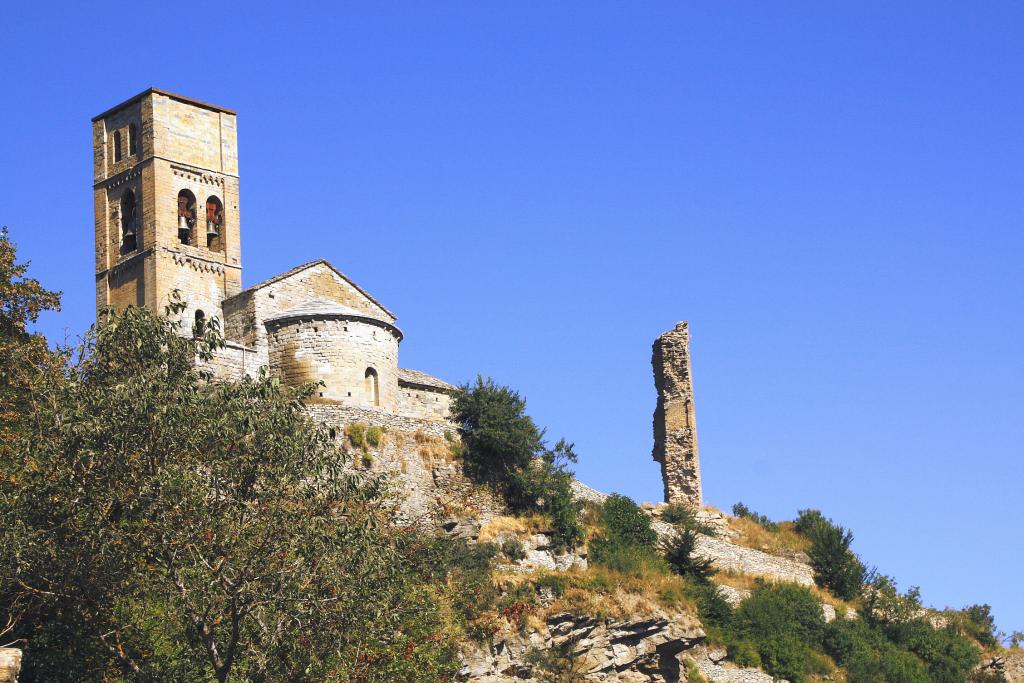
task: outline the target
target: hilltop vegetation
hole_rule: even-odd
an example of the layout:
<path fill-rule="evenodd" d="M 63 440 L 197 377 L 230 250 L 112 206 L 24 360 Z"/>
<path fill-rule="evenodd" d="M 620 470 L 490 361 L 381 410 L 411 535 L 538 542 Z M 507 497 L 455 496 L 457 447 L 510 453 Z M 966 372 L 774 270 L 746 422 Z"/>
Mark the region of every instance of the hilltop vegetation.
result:
<path fill-rule="evenodd" d="M 489 648 L 500 633 L 537 634 L 560 615 L 596 620 L 670 618 L 701 626 L 709 644 L 724 647 L 731 661 L 798 683 L 826 676 L 855 683 L 997 681 L 998 674 L 975 671 L 983 649 L 1000 645 L 987 605 L 943 613 L 945 624 L 936 627 L 914 588 L 900 594 L 893 579 L 868 570 L 850 548 L 853 534 L 815 510 L 802 510 L 794 522 L 777 523 L 740 506 L 739 539 L 779 552 L 808 554 L 817 587 L 725 575 L 697 551 L 703 539 L 720 531 L 686 506 L 670 506 L 659 513 L 672 532 L 654 526 L 651 515 L 627 497 L 613 494 L 602 503 L 581 504 L 572 495 L 573 444 L 561 439 L 550 447 L 517 392 L 482 378 L 460 390 L 452 406 L 462 441 L 451 445 L 469 476 L 500 493 L 512 516 L 492 520 L 477 539 L 455 538 L 400 523 L 385 478 L 348 467 L 344 450 L 303 408 L 314 389 L 288 390 L 266 375 L 237 382 L 213 382 L 193 364 L 223 343 L 215 323 L 195 335 L 182 335 L 174 322 L 182 304 L 172 300 L 166 317 L 137 308 L 112 312 L 75 347 L 52 349 L 28 328 L 41 312 L 58 307 L 60 297 L 29 278 L 6 234 L 0 237 L 0 509 L 0 636 L 26 651 L 22 682 L 69 680 L 88 682 L 456 681 L 465 648 Z M 572 638 L 524 657 L 535 680 L 583 681 L 584 657 Z M 585 555 L 589 564 L 564 571 L 528 568 L 525 542 L 545 537 L 551 553 Z M 345 435 L 362 458 L 381 434 L 353 428 Z M 749 594 L 730 604 L 719 585 L 731 582 L 750 586 Z M 696 683 L 704 677 L 684 652 L 679 676 Z M 839 618 L 826 624 L 821 602 L 838 606 Z"/>

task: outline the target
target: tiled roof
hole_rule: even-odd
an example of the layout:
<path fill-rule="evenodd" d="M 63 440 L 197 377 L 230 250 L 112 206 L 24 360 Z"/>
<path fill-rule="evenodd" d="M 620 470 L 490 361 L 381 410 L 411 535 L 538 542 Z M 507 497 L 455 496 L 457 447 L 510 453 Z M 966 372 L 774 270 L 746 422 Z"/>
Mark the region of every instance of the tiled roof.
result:
<path fill-rule="evenodd" d="M 410 384 L 414 384 L 443 389 L 455 389 L 455 386 L 421 371 L 399 368 L 398 373 L 399 381 Z"/>

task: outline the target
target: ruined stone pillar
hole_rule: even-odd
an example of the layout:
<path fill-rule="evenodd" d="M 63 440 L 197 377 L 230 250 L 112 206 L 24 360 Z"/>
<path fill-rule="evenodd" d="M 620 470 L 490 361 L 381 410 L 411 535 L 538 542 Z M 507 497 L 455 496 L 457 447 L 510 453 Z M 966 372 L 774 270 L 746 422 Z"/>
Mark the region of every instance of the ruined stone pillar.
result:
<path fill-rule="evenodd" d="M 663 334 L 654 341 L 652 362 L 658 399 L 654 417 L 654 441 L 653 458 L 661 464 L 665 501 L 669 503 L 684 503 L 699 508 L 702 504 L 701 483 L 689 347 L 688 322 L 677 323 L 675 328 Z"/>

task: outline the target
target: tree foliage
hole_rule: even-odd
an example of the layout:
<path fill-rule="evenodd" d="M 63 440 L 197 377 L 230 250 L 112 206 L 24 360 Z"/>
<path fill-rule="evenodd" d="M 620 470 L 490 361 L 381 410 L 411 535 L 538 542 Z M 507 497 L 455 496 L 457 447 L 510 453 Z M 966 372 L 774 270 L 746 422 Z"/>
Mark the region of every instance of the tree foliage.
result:
<path fill-rule="evenodd" d="M 36 322 L 41 312 L 60 310 L 60 293 L 47 290 L 34 278 L 27 277 L 29 263 L 17 261 L 16 247 L 9 237 L 7 227 L 0 230 L 0 457 L 12 447 L 16 432 L 25 428 L 33 383 L 51 364 L 60 362 L 61 356 L 51 352 L 44 337 L 30 331 L 30 325 Z"/>
<path fill-rule="evenodd" d="M 808 553 L 817 585 L 827 589 L 841 599 L 848 600 L 856 598 L 860 593 L 866 577 L 866 569 L 863 564 L 850 548 L 853 540 L 853 532 L 836 524 L 816 510 L 800 510 L 794 528 L 812 542 Z"/>
<path fill-rule="evenodd" d="M 193 369 L 195 355 L 206 356 L 221 342 L 214 324 L 198 339 L 182 336 L 175 323 L 133 306 L 121 313 L 107 312 L 103 324 L 91 332 L 64 371 L 49 371 L 35 385 L 28 426 L 13 449 L 11 474 L 0 504 L 4 518 L 2 560 L 9 570 L 0 589 L 3 610 L 18 617 L 12 636 L 27 644 L 25 680 L 250 681 L 444 681 L 456 668 L 453 646 L 445 635 L 432 591 L 415 573 L 406 549 L 410 541 L 389 523 L 389 505 L 378 482 L 345 473 L 341 455 L 323 429 L 309 420 L 301 403 L 310 390 L 287 391 L 267 376 L 230 383 L 211 383 Z M 183 305 L 176 301 L 168 312 L 177 317 Z"/>
<path fill-rule="evenodd" d="M 543 513 L 552 523 L 553 543 L 556 548 L 571 548 L 583 541 L 583 529 L 579 519 L 580 504 L 572 496 L 572 474 L 567 464 L 577 462 L 573 444 L 561 438 L 552 449 L 547 447 L 544 430 L 540 429 L 526 412 L 525 400 L 512 389 L 478 377 L 475 385 L 466 385 L 454 395 L 451 411 L 452 419 L 459 426 L 463 442 L 462 457 L 467 474 L 477 480 L 491 483 L 502 492 L 510 508 L 517 513 Z"/>

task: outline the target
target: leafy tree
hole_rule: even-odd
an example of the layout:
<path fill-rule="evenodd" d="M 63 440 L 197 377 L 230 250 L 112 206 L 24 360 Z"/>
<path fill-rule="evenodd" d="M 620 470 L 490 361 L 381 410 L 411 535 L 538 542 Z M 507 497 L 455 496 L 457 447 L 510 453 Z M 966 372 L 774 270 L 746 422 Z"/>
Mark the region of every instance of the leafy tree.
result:
<path fill-rule="evenodd" d="M 24 445 L 30 431 L 33 406 L 36 400 L 33 390 L 45 373 L 57 370 L 63 360 L 63 354 L 50 351 L 45 338 L 29 329 L 41 313 L 48 310 L 59 310 L 60 293 L 47 290 L 34 278 L 27 277 L 29 263 L 17 261 L 16 249 L 6 227 L 0 230 L 0 474 L 0 505 L 15 496 L 20 485 L 16 465 L 18 452 Z M 0 643 L 7 642 L 17 621 L 29 606 L 26 601 L 9 598 L 14 586 L 14 554 L 0 551 Z"/>
<path fill-rule="evenodd" d="M 825 629 L 825 623 L 820 604 L 817 599 L 807 588 L 793 584 L 768 584 L 761 582 L 734 612 L 729 632 L 734 642 L 747 641 L 755 645 L 763 667 L 773 675 L 799 683 L 815 672 L 820 656 L 817 652 L 820 647 Z"/>
<path fill-rule="evenodd" d="M 214 325 L 196 340 L 182 335 L 174 323 L 132 306 L 122 313 L 108 312 L 102 325 L 91 332 L 66 370 L 48 372 L 34 387 L 35 403 L 27 435 L 17 443 L 13 485 L 3 489 L 2 561 L 13 570 L 0 593 L 4 609 L 22 615 L 13 635 L 29 643 L 24 680 L 249 681 L 437 681 L 451 676 L 458 667 L 431 589 L 417 576 L 405 550 L 409 541 L 389 524 L 389 505 L 378 482 L 345 473 L 341 455 L 323 429 L 308 418 L 301 402 L 311 391 L 287 391 L 267 376 L 230 383 L 211 383 L 193 369 L 196 354 L 206 359 L 221 341 Z M 173 301 L 169 313 L 180 314 L 183 304 Z"/>
<path fill-rule="evenodd" d="M 675 503 L 666 506 L 661 513 L 660 520 L 664 522 L 680 528 L 690 528 L 700 534 L 711 536 L 717 536 L 717 529 L 709 524 L 698 519 L 697 512 L 693 506 L 683 503 Z"/>
<path fill-rule="evenodd" d="M 44 337 L 29 331 L 29 326 L 37 321 L 40 314 L 45 311 L 60 310 L 60 293 L 47 290 L 34 278 L 26 277 L 30 263 L 17 261 L 16 249 L 6 227 L 0 230 L 0 455 L 11 448 L 17 432 L 24 429 L 28 419 L 32 385 L 38 375 L 54 362 L 59 362 L 60 357 L 50 352 Z"/>
<path fill-rule="evenodd" d="M 713 566 L 711 558 L 700 558 L 694 556 L 698 532 L 689 527 L 684 527 L 663 544 L 662 552 L 668 565 L 674 572 L 699 584 L 707 584 L 717 571 Z"/>
<path fill-rule="evenodd" d="M 613 542 L 623 545 L 631 545 L 654 549 L 657 541 L 657 535 L 652 526 L 650 518 L 631 498 L 613 492 L 604 502 L 601 511 L 601 523 L 608 539 Z"/>
<path fill-rule="evenodd" d="M 958 611 L 947 611 L 946 617 L 962 635 L 969 636 L 985 647 L 995 647 L 999 645 L 995 621 L 988 604 L 975 604 Z"/>
<path fill-rule="evenodd" d="M 811 536 L 812 543 L 808 553 L 815 576 L 815 580 L 818 585 L 829 590 L 838 597 L 847 600 L 855 598 L 860 592 L 865 576 L 865 567 L 850 549 L 853 538 L 852 532 L 840 526 L 829 523 L 816 526 Z"/>
<path fill-rule="evenodd" d="M 739 502 L 733 505 L 732 510 L 734 516 L 751 520 L 766 530 L 772 532 L 777 532 L 780 528 L 778 523 L 773 521 L 765 515 L 757 513 L 749 508 L 741 502 Z"/>
<path fill-rule="evenodd" d="M 525 469 L 544 448 L 544 433 L 525 412 L 525 400 L 516 392 L 508 387 L 496 385 L 490 377 L 486 380 L 478 376 L 476 384 L 464 386 L 453 398 L 451 410 L 452 418 L 461 429 L 464 444 L 463 459 L 467 471 L 478 479 L 504 483 L 512 475 Z"/>
<path fill-rule="evenodd" d="M 478 377 L 475 385 L 466 385 L 454 395 L 451 411 L 452 418 L 460 428 L 463 442 L 462 457 L 467 474 L 480 481 L 489 482 L 501 490 L 513 513 L 543 513 L 552 523 L 552 541 L 556 549 L 573 547 L 583 542 L 584 534 L 579 518 L 580 505 L 572 495 L 573 474 L 568 469 L 568 463 L 575 463 L 577 458 L 572 444 L 563 439 L 558 441 L 553 448 L 548 448 L 544 439 L 545 434 L 525 412 L 526 404 L 518 393 L 507 387 L 496 385 L 493 380 Z"/>

